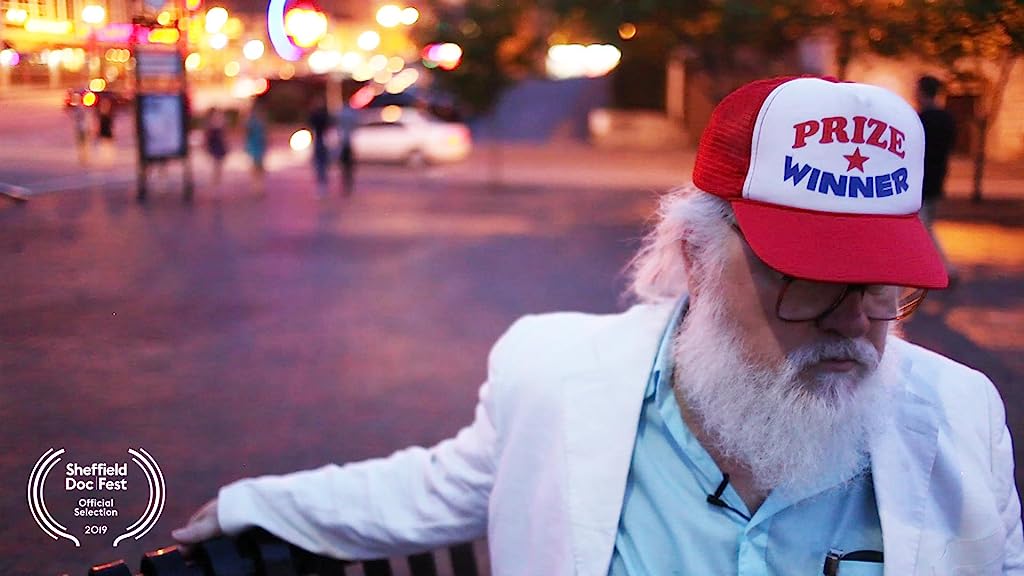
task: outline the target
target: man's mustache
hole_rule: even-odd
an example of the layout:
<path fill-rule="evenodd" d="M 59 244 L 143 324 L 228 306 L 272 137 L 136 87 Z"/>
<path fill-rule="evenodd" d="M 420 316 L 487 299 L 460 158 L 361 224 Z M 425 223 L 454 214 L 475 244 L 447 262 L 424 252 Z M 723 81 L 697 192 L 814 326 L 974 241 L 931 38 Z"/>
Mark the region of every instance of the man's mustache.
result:
<path fill-rule="evenodd" d="M 832 340 L 810 344 L 799 348 L 789 354 L 786 358 L 800 371 L 820 362 L 829 360 L 844 361 L 854 361 L 861 365 L 868 373 L 876 369 L 880 360 L 880 355 L 875 347 L 866 340 L 862 339 L 837 338 Z"/>

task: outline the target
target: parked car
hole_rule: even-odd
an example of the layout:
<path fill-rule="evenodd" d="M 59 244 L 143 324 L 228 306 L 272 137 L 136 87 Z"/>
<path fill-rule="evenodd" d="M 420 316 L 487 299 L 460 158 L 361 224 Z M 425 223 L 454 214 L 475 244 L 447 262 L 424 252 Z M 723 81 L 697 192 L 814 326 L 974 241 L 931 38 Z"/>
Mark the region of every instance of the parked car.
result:
<path fill-rule="evenodd" d="M 405 162 L 412 165 L 461 161 L 471 152 L 472 140 L 468 127 L 461 123 L 443 121 L 425 111 L 409 107 L 388 106 L 383 108 L 364 110 L 358 126 L 354 131 L 352 139 L 355 158 L 361 162 Z"/>

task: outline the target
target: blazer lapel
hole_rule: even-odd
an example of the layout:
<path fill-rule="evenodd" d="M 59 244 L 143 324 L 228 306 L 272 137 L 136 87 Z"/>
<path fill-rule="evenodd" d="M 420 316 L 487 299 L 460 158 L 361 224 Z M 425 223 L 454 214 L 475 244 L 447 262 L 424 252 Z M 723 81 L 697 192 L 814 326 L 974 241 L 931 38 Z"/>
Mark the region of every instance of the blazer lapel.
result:
<path fill-rule="evenodd" d="M 644 393 L 662 333 L 673 306 L 638 306 L 608 324 L 593 339 L 595 361 L 590 370 L 569 378 L 562 388 L 565 395 L 563 400 L 568 482 L 567 489 L 576 574 L 605 576 L 611 557 Z"/>
<path fill-rule="evenodd" d="M 908 389 L 903 389 L 897 403 L 898 408 L 890 428 L 876 439 L 871 448 L 872 473 L 877 505 L 882 527 L 885 562 L 884 571 L 886 576 L 903 576 L 915 573 L 930 477 L 937 450 L 937 424 L 931 402 Z"/>

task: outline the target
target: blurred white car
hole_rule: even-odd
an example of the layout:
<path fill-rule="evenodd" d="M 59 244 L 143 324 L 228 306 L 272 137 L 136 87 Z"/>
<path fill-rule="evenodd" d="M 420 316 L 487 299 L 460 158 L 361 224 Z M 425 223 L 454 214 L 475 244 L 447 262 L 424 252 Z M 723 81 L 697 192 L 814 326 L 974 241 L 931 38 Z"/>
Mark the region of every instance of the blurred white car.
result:
<path fill-rule="evenodd" d="M 357 128 L 353 132 L 353 153 L 358 162 L 405 162 L 415 166 L 430 163 L 456 162 L 463 159 L 471 152 L 472 140 L 469 128 L 465 124 L 444 121 L 416 108 L 389 106 L 383 108 L 364 110 Z"/>

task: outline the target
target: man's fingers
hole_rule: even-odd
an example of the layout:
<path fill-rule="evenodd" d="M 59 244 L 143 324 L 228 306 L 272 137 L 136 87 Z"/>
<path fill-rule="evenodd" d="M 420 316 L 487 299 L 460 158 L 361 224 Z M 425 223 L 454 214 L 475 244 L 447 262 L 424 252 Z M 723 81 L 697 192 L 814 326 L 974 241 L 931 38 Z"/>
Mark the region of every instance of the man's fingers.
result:
<path fill-rule="evenodd" d="M 222 532 L 220 528 L 217 516 L 217 500 L 213 499 L 201 508 L 192 516 L 187 525 L 172 531 L 171 536 L 180 544 L 184 545 L 183 552 L 187 554 L 187 545 L 196 543 L 219 536 Z"/>
<path fill-rule="evenodd" d="M 217 536 L 218 532 L 215 525 L 205 520 L 197 522 L 191 522 L 184 527 L 172 531 L 171 535 L 177 541 L 184 544 L 193 544 Z"/>
<path fill-rule="evenodd" d="M 216 515 L 216 500 L 211 500 L 205 504 L 191 516 L 189 523 L 193 523 L 198 522 L 212 514 Z"/>

